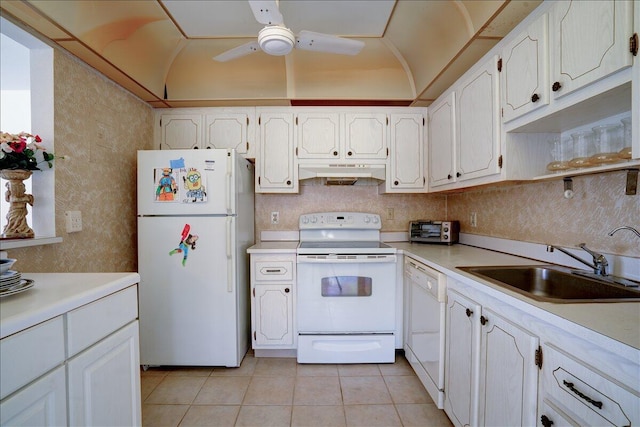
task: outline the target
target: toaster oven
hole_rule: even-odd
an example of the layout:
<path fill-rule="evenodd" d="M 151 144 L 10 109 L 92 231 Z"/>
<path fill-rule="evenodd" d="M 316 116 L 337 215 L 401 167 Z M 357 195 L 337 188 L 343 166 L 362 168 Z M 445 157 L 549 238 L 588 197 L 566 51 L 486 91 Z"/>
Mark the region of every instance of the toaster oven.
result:
<path fill-rule="evenodd" d="M 425 243 L 446 244 L 450 245 L 458 242 L 460 226 L 458 221 L 423 220 L 410 222 L 410 227 L 409 232 L 410 242 Z"/>

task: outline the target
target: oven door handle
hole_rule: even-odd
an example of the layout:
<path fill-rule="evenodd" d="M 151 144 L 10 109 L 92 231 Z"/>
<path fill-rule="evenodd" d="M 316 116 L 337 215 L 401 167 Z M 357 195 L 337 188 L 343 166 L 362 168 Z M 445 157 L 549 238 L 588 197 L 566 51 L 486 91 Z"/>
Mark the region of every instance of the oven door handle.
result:
<path fill-rule="evenodd" d="M 333 255 L 320 258 L 305 256 L 297 256 L 297 264 L 307 263 L 308 264 L 351 264 L 374 263 L 395 263 L 397 259 L 396 255 L 374 256 L 364 256 L 348 257 L 348 258 Z"/>

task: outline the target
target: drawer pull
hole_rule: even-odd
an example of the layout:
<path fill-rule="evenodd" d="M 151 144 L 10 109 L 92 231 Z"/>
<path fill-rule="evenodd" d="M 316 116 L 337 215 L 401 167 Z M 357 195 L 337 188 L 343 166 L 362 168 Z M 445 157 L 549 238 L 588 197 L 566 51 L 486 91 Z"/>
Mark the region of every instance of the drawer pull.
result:
<path fill-rule="evenodd" d="M 471 317 L 471 316 L 473 313 L 473 311 L 468 308 L 467 308 L 465 312 L 467 316 L 467 317 Z"/>
<path fill-rule="evenodd" d="M 602 409 L 603 404 L 601 401 L 597 401 L 589 397 L 578 390 L 574 387 L 574 383 L 563 380 L 563 384 L 570 390 L 574 393 L 581 398 L 599 409 Z"/>
<path fill-rule="evenodd" d="M 545 415 L 542 415 L 541 418 L 541 424 L 545 427 L 550 427 L 555 423 Z"/>
<path fill-rule="evenodd" d="M 280 269 L 266 269 L 266 273 L 279 273 L 283 271 Z"/>

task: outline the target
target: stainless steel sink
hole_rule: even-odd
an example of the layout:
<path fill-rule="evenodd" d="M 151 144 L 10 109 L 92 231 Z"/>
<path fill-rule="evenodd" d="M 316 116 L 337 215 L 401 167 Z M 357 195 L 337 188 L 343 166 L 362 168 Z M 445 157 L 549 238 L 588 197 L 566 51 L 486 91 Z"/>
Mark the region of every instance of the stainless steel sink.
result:
<path fill-rule="evenodd" d="M 640 289 L 637 282 L 624 279 L 626 286 L 614 282 L 613 276 L 603 277 L 586 277 L 584 272 L 552 265 L 537 265 L 535 266 L 493 266 L 459 267 L 460 269 L 490 282 L 522 294 L 539 301 L 563 303 L 618 302 L 625 302 L 640 301 Z"/>

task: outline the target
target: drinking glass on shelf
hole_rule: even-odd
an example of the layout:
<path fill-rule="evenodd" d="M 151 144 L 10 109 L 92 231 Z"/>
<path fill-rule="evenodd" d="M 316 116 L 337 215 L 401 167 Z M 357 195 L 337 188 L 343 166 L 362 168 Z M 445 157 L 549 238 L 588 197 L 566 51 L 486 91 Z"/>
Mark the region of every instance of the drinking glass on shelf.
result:
<path fill-rule="evenodd" d="M 562 139 L 559 135 L 547 141 L 552 146 L 550 151 L 553 161 L 549 163 L 546 167 L 548 171 L 557 172 L 570 169 L 569 162 L 572 156 L 573 152 L 572 140 L 569 138 Z"/>
<path fill-rule="evenodd" d="M 623 127 L 623 131 L 622 144 L 623 148 L 619 151 L 618 156 L 623 159 L 631 159 L 632 152 L 632 126 L 631 117 L 626 117 L 621 120 Z"/>
<path fill-rule="evenodd" d="M 619 153 L 622 146 L 622 125 L 606 124 L 593 127 L 595 152 L 590 161 L 594 164 L 614 163 L 620 160 Z"/>
<path fill-rule="evenodd" d="M 595 154 L 593 142 L 593 131 L 581 131 L 571 134 L 573 142 L 573 157 L 569 163 L 570 166 L 576 168 L 588 167 L 594 165 L 591 161 L 591 156 Z"/>

